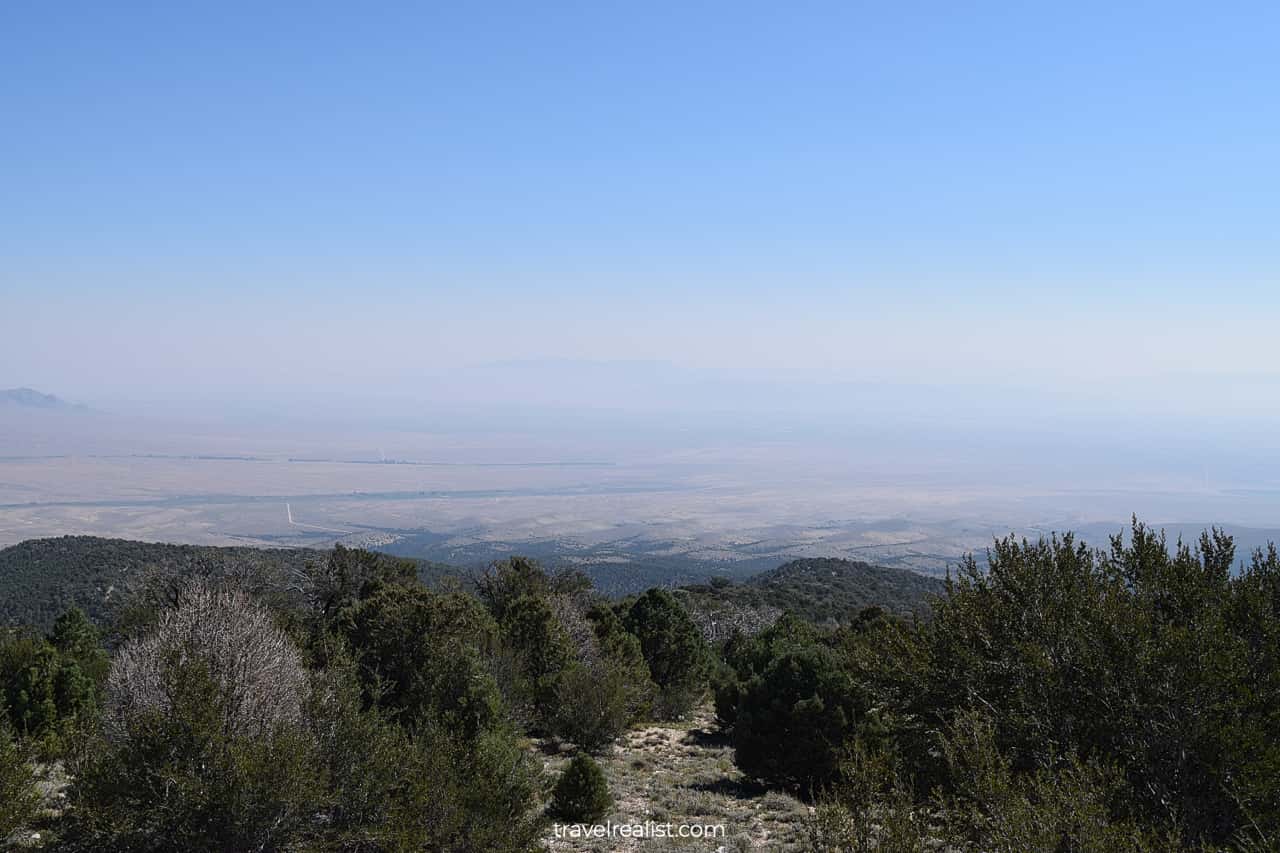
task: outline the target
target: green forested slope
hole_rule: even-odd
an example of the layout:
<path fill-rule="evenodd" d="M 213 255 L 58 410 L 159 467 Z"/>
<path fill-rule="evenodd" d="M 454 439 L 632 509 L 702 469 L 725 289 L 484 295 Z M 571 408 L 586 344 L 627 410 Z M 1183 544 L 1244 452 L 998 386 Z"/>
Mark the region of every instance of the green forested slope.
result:
<path fill-rule="evenodd" d="M 872 565 L 864 562 L 830 558 L 797 559 L 754 576 L 742 583 L 732 583 L 718 578 L 710 584 L 685 587 L 688 597 L 707 606 L 720 605 L 759 609 L 768 608 L 791 612 L 814 622 L 848 622 L 864 607 L 877 606 L 896 614 L 926 614 L 929 610 L 929 597 L 943 593 L 945 585 L 941 580 L 906 570 Z"/>
<path fill-rule="evenodd" d="M 187 574 L 223 575 L 233 571 L 241 575 L 283 578 L 306 563 L 323 561 L 327 552 L 313 549 L 273 549 L 165 544 L 84 536 L 33 539 L 0 550 L 0 625 L 27 624 L 47 631 L 57 616 L 74 606 L 82 609 L 96 622 L 103 623 L 126 586 L 150 570 Z M 417 560 L 420 578 L 428 582 L 452 571 L 449 566 Z"/>

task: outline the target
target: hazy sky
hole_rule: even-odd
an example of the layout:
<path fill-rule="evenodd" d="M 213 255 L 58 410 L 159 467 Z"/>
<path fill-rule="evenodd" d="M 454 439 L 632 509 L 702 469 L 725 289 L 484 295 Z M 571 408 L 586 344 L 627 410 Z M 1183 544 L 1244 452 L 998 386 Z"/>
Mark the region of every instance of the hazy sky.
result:
<path fill-rule="evenodd" d="M 1043 386 L 1085 395 L 1102 383 L 1262 382 L 1274 392 L 1280 367 L 1280 3 L 1248 3 L 368 3 L 13 3 L 0 7 L 0 387 L 23 384 L 79 398 L 192 389 L 309 392 L 350 387 L 407 394 L 443 369 L 507 359 L 660 360 L 685 370 L 781 367 L 873 382 Z M 1248 392 L 1235 405 L 1276 413 L 1276 397 Z"/>

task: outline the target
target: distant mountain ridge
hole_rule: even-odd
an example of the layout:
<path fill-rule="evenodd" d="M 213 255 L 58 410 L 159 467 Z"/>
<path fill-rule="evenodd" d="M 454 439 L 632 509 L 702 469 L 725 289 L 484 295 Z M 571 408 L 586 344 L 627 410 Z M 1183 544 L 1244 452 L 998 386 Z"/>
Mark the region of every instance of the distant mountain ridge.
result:
<path fill-rule="evenodd" d="M 329 552 L 319 549 L 181 545 L 82 536 L 31 539 L 0 550 L 0 625 L 31 624 L 46 630 L 57 616 L 74 605 L 83 609 L 97 622 L 109 621 L 120 595 L 149 571 L 158 569 L 180 573 L 247 573 L 254 576 L 284 576 L 307 563 L 324 560 Z M 912 571 L 841 559 L 799 559 L 735 582 L 721 576 L 707 584 L 685 586 L 678 591 L 690 606 L 709 613 L 726 608 L 774 613 L 788 610 L 818 621 L 846 622 L 864 607 L 875 605 L 893 613 L 927 615 L 931 596 L 943 593 L 944 582 Z M 430 585 L 450 575 L 464 580 L 473 572 L 455 565 L 410 558 L 417 564 L 419 577 Z"/>
<path fill-rule="evenodd" d="M 0 405 L 48 410 L 87 411 L 87 407 L 82 404 L 75 404 L 62 399 L 54 395 L 44 393 L 28 387 L 0 390 Z"/>
<path fill-rule="evenodd" d="M 260 578 L 285 576 L 309 563 L 325 561 L 329 551 L 303 548 L 259 548 L 243 546 L 178 545 L 84 536 L 65 536 L 30 540 L 0 549 L 0 626 L 26 624 L 47 630 L 58 616 L 71 607 L 79 607 L 101 625 L 110 620 L 120 596 L 152 570 L 185 574 L 228 575 L 234 572 Z M 455 567 L 414 559 L 423 582 L 432 583 L 449 574 L 462 574 Z"/>

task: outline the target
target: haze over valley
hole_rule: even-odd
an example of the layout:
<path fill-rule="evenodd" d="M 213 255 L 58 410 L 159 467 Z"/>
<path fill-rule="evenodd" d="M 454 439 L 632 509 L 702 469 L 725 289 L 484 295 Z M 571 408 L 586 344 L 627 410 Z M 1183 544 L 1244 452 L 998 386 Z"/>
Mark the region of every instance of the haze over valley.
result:
<path fill-rule="evenodd" d="M 80 534 L 199 544 L 323 547 L 336 541 L 473 567 L 518 551 L 606 576 L 615 567 L 644 566 L 645 577 L 684 581 L 712 573 L 747 574 L 796 557 L 849 557 L 936 574 L 1009 532 L 1030 537 L 1071 529 L 1100 544 L 1136 513 L 1176 535 L 1226 525 L 1245 552 L 1277 536 L 1280 501 L 1273 437 L 1229 419 L 1213 423 L 1149 405 L 1149 426 L 1116 434 L 1116 418 L 1078 400 L 1020 388 L 1012 401 L 996 387 L 950 389 L 841 381 L 825 376 L 790 377 L 785 401 L 776 377 L 751 372 L 715 376 L 662 364 L 553 362 L 486 365 L 471 369 L 470 397 L 427 381 L 423 397 L 345 394 L 278 400 L 91 400 L 89 405 L 13 404 L 0 408 L 0 545 L 37 537 Z M 521 397 L 522 382 L 544 391 Z"/>

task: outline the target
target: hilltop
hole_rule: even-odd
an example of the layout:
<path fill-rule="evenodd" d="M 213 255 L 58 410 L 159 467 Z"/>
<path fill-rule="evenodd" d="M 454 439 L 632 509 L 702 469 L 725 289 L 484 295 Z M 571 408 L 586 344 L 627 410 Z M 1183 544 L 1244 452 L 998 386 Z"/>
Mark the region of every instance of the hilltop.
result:
<path fill-rule="evenodd" d="M 87 411 L 87 407 L 81 404 L 73 404 L 54 395 L 43 393 L 27 387 L 0 390 L 0 406 L 5 406 L 49 410 Z"/>
<path fill-rule="evenodd" d="M 794 611 L 816 621 L 830 620 L 841 621 L 850 613 L 874 605 L 899 614 L 927 612 L 929 596 L 942 594 L 945 588 L 943 580 L 903 569 L 879 566 L 860 561 L 832 558 L 809 558 L 791 561 L 777 568 L 752 577 L 745 586 L 749 592 L 758 591 L 759 595 L 777 606 Z"/>
<path fill-rule="evenodd" d="M 679 592 L 686 607 L 698 622 L 708 640 L 725 639 L 735 631 L 754 633 L 771 624 L 782 612 L 790 612 L 815 623 L 849 623 L 862 609 L 874 606 L 900 617 L 929 616 L 931 597 L 944 594 L 944 581 L 907 570 L 836 558 L 805 558 L 791 561 L 737 583 L 726 577 L 713 577 L 708 583 L 682 587 Z"/>

